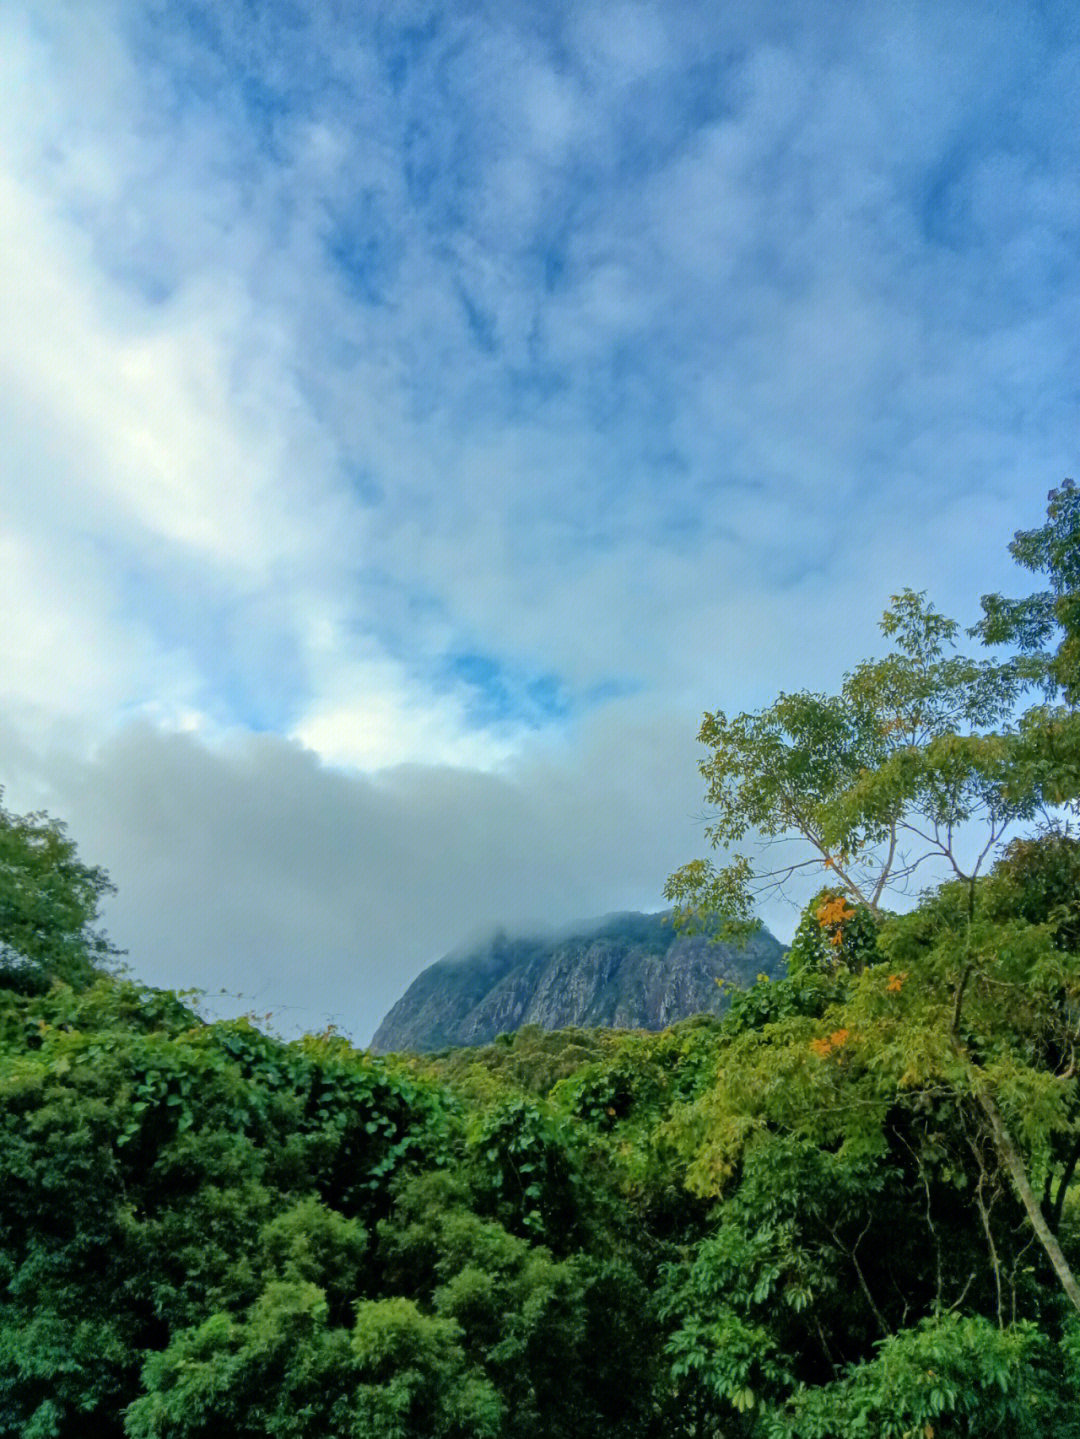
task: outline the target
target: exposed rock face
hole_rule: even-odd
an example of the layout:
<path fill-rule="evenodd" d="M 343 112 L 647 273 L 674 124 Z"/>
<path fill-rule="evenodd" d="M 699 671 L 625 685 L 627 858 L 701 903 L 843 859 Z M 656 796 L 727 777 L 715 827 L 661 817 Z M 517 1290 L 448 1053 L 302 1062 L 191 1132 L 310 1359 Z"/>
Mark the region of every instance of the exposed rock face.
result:
<path fill-rule="evenodd" d="M 727 1001 L 717 979 L 746 986 L 760 971 L 774 977 L 782 971 L 783 946 L 765 930 L 739 946 L 713 943 L 702 937 L 677 938 L 665 914 L 611 915 L 556 938 L 510 938 L 501 933 L 477 949 L 449 955 L 422 972 L 380 1025 L 371 1046 L 378 1051 L 423 1050 L 489 1043 L 499 1034 L 531 1023 L 550 1029 L 572 1026 L 659 1029 L 695 1013 L 721 1011 Z"/>

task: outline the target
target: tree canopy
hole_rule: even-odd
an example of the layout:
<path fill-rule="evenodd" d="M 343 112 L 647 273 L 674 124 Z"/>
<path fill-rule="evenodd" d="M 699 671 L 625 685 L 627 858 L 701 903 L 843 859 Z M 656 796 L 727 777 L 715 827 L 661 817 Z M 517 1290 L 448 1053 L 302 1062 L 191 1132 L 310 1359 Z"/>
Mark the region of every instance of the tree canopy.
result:
<path fill-rule="evenodd" d="M 681 923 L 752 925 L 757 903 L 804 871 L 822 873 L 854 901 L 878 913 L 892 892 L 911 890 L 927 862 L 944 863 L 957 878 L 974 879 L 1012 826 L 1037 814 L 1044 801 L 1039 785 L 1016 786 L 1009 721 L 1030 676 L 1012 661 L 979 660 L 953 653 L 959 624 L 937 612 L 924 596 L 907 589 L 894 597 L 879 626 L 895 645 L 883 659 L 860 662 L 845 675 L 839 694 L 783 693 L 765 710 L 728 717 L 722 710 L 705 714 L 698 736 L 710 753 L 700 764 L 712 816 L 705 833 L 713 848 L 730 848 L 752 835 L 760 842 L 757 858 L 736 852 L 719 868 L 707 860 L 692 861 L 669 878 L 664 893 L 678 905 Z"/>
<path fill-rule="evenodd" d="M 19 816 L 0 807 L 0 974 L 7 983 L 16 982 L 31 986 L 47 985 L 54 977 L 78 986 L 89 982 L 98 970 L 115 959 L 118 953 L 98 927 L 102 899 L 114 891 L 105 870 L 82 863 L 64 825 L 41 811 Z"/>

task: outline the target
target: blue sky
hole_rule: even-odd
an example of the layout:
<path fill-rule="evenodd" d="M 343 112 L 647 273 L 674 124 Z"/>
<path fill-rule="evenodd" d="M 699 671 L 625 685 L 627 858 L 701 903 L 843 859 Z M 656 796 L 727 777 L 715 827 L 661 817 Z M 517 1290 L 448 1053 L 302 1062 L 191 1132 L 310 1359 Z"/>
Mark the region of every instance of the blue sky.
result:
<path fill-rule="evenodd" d="M 51 807 L 121 885 L 109 921 L 137 971 L 156 982 L 226 987 L 309 1026 L 333 1015 L 362 1040 L 419 967 L 484 926 L 659 905 L 665 874 L 701 848 L 694 734 L 703 709 L 752 707 L 782 688 L 825 687 L 878 644 L 874 623 L 892 591 L 910 583 L 968 622 L 983 590 L 1022 586 L 1005 553 L 1012 530 L 1039 522 L 1048 488 L 1077 470 L 1080 309 L 1080 25 L 1074 5 L 1062 4 L 443 4 L 13 4 L 0 15 L 0 604 L 0 775 L 9 805 Z"/>

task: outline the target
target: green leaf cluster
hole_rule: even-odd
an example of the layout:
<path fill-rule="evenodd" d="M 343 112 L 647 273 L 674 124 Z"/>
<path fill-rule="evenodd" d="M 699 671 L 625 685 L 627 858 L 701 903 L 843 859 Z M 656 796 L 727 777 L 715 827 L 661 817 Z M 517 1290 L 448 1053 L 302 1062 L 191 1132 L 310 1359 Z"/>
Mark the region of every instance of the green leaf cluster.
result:
<path fill-rule="evenodd" d="M 97 926 L 101 901 L 114 890 L 104 870 L 83 864 L 63 825 L 42 812 L 19 816 L 0 806 L 0 983 L 28 990 L 43 990 L 55 977 L 79 988 L 91 982 L 96 972 L 111 965 L 119 954 Z"/>

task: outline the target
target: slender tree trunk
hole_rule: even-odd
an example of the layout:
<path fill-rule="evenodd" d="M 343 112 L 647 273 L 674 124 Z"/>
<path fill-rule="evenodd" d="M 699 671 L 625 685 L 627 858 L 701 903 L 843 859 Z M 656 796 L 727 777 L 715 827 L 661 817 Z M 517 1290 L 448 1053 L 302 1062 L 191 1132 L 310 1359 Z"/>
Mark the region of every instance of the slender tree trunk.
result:
<path fill-rule="evenodd" d="M 1054 1269 L 1062 1288 L 1075 1310 L 1080 1314 L 1080 1289 L 1056 1238 L 1047 1221 L 1031 1185 L 1021 1156 L 994 1101 L 980 1080 L 976 1079 L 974 1089 L 976 1098 L 989 1122 L 996 1147 L 1036 1236 Z"/>
<path fill-rule="evenodd" d="M 1049 1208 L 1050 1220 L 1055 1233 L 1059 1230 L 1065 1196 L 1080 1161 L 1080 1140 L 1078 1140 L 1070 1152 L 1065 1162 L 1064 1169 L 1058 1184 L 1056 1196 Z"/>

